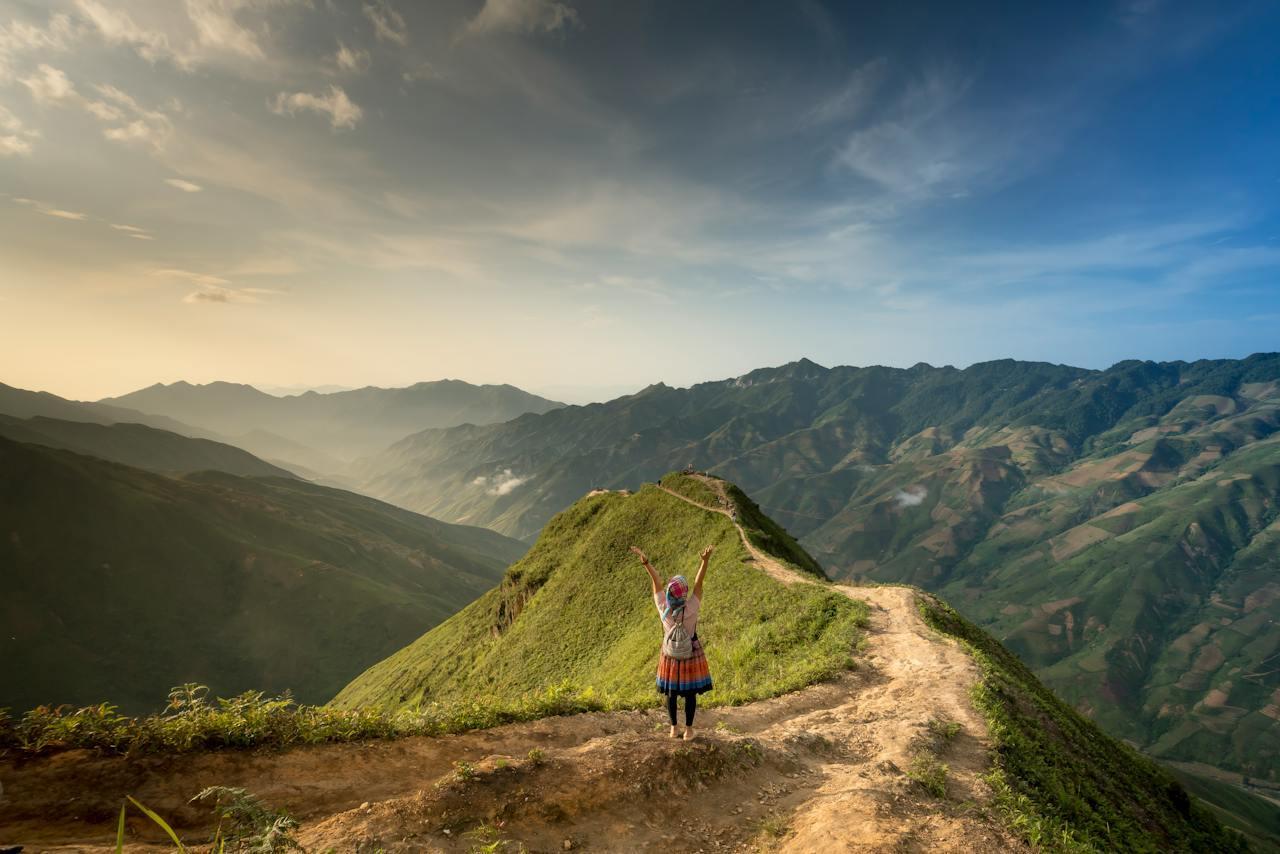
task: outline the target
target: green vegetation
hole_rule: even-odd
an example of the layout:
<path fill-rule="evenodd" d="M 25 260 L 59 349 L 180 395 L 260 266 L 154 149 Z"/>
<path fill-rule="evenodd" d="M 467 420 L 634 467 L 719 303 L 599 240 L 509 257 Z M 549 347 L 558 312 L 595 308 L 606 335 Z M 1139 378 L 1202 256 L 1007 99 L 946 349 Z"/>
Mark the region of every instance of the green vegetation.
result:
<path fill-rule="evenodd" d="M 653 681 L 660 636 L 647 575 L 627 549 L 632 543 L 643 548 L 661 573 L 693 575 L 701 546 L 716 546 L 708 571 L 698 632 L 705 645 L 716 687 L 707 700 L 730 705 L 786 692 L 832 676 L 848 666 L 866 616 L 865 606 L 821 585 L 784 586 L 750 564 L 736 529 L 725 516 L 698 509 L 649 484 L 632 496 L 606 492 L 584 498 L 552 520 L 527 556 L 512 566 L 499 586 L 432 631 L 358 677 L 333 700 L 337 708 L 428 709 L 434 704 L 483 697 L 490 703 L 514 703 L 549 686 L 566 686 L 606 708 L 648 707 L 658 703 Z"/>
<path fill-rule="evenodd" d="M 978 664 L 982 680 L 975 686 L 974 703 L 986 719 L 996 761 L 987 779 L 996 795 L 996 805 L 1011 829 L 1042 850 L 1073 852 L 1246 851 L 1247 843 L 1237 833 L 1227 830 L 1165 770 L 1081 717 L 1046 688 L 1023 663 L 994 639 L 935 598 L 922 593 L 919 600 L 922 616 L 935 630 L 960 640 Z"/>
<path fill-rule="evenodd" d="M 360 671 L 451 614 L 491 586 L 524 546 L 486 530 L 445 524 L 350 493 L 287 478 L 247 478 L 207 471 L 175 479 L 65 451 L 0 439 L 0 518 L 5 519 L 0 549 L 0 623 L 6 627 L 0 666 L 0 707 L 29 708 L 42 704 L 113 702 L 131 714 L 152 710 L 172 684 L 203 681 L 228 697 L 251 688 L 274 694 L 291 688 L 301 701 L 325 700 Z"/>
<path fill-rule="evenodd" d="M 1280 589 L 1269 571 L 1280 557 L 1280 353 L 1235 360 L 1160 363 L 1128 361 L 1102 371 L 1006 360 L 956 368 L 826 368 L 804 361 L 679 390 L 661 385 L 600 405 L 563 409 L 498 425 L 429 431 L 406 439 L 361 472 L 368 489 L 426 513 L 486 525 L 518 538 L 531 539 L 556 511 L 592 487 L 633 488 L 684 462 L 741 485 L 837 579 L 915 584 L 938 593 L 1008 644 L 1072 705 L 1162 759 L 1207 762 L 1280 783 L 1280 614 Z M 501 497 L 474 483 L 477 476 L 509 468 L 524 481 Z M 794 564 L 785 539 L 767 541 L 745 510 L 740 515 L 750 538 Z M 690 481 L 681 493 L 705 505 L 716 502 L 715 489 Z"/>
<path fill-rule="evenodd" d="M 221 851 L 229 843 L 232 851 L 246 851 L 262 854 L 294 850 L 304 850 L 294 837 L 299 825 L 297 821 L 285 812 L 271 809 L 243 788 L 216 786 L 206 788 L 192 798 L 192 802 L 212 800 L 220 822 L 215 837 L 214 850 Z"/>
<path fill-rule="evenodd" d="M 0 710 L 0 750 L 14 750 L 31 756 L 69 749 L 89 749 L 128 754 L 175 753 L 222 749 L 274 748 L 416 736 L 438 736 L 560 715 L 602 710 L 604 706 L 598 698 L 560 685 L 529 693 L 512 702 L 456 701 L 391 712 L 374 709 L 338 709 L 326 706 L 299 705 L 289 696 L 266 698 L 259 691 L 208 702 L 206 686 L 184 685 L 170 691 L 170 705 L 163 713 L 129 717 L 107 704 L 77 709 L 38 707 L 15 719 Z M 536 747 L 527 758 L 537 765 L 545 756 Z"/>
<path fill-rule="evenodd" d="M 1244 834 L 1253 850 L 1259 854 L 1280 854 L 1280 805 L 1274 801 L 1245 790 L 1236 785 L 1187 772 L 1177 768 L 1169 768 L 1170 772 L 1185 786 L 1190 793 L 1203 801 L 1219 818 L 1223 824 Z"/>

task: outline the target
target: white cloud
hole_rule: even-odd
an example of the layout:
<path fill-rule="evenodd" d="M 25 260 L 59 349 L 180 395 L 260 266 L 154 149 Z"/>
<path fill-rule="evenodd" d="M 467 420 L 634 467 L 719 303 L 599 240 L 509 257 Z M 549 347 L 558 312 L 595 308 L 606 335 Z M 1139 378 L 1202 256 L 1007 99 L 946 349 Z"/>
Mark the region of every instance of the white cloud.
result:
<path fill-rule="evenodd" d="M 75 221 L 81 221 L 86 219 L 86 214 L 79 212 L 69 211 L 61 209 L 41 207 L 37 209 L 42 213 L 48 216 Z"/>
<path fill-rule="evenodd" d="M 27 140 L 16 135 L 0 135 L 0 157 L 29 154 L 31 150 L 31 143 Z"/>
<path fill-rule="evenodd" d="M 806 123 L 816 125 L 847 121 L 857 118 L 865 112 L 883 82 L 888 62 L 882 57 L 871 61 L 855 69 L 840 89 L 825 96 L 811 109 L 806 117 Z"/>
<path fill-rule="evenodd" d="M 340 70 L 349 72 L 360 73 L 368 69 L 371 61 L 368 51 L 351 48 L 339 41 L 339 48 L 334 57 L 334 62 Z"/>
<path fill-rule="evenodd" d="M 147 29 L 138 25 L 127 12 L 110 8 L 97 0 L 77 0 L 76 5 L 78 10 L 108 43 L 129 45 L 141 57 L 152 63 L 167 57 L 176 61 L 178 65 L 185 67 L 188 63 L 176 54 L 170 46 L 167 35 L 159 31 Z"/>
<path fill-rule="evenodd" d="M 927 496 L 927 488 L 920 485 L 913 485 L 895 492 L 892 497 L 899 508 L 913 507 L 922 504 Z"/>
<path fill-rule="evenodd" d="M 376 35 L 379 40 L 389 41 L 401 46 L 408 45 L 408 32 L 406 23 L 400 14 L 385 0 L 374 0 L 363 4 L 363 12 L 373 25 Z"/>
<path fill-rule="evenodd" d="M 479 486 L 487 486 L 486 492 L 491 495 L 500 496 L 507 495 L 525 483 L 531 480 L 533 476 L 516 476 L 511 469 L 507 468 L 491 477 L 479 476 L 472 481 L 472 485 Z"/>
<path fill-rule="evenodd" d="M 45 57 L 52 52 L 65 51 L 75 38 L 75 31 L 70 17 L 62 13 L 50 15 L 48 24 L 44 27 L 15 20 L 0 25 L 0 82 L 12 79 L 14 72 L 10 66 L 18 56 L 28 53 L 37 53 Z"/>
<path fill-rule="evenodd" d="M 496 32 L 544 33 L 581 26 L 579 15 L 575 9 L 564 3 L 553 0 L 486 0 L 478 15 L 466 25 L 465 32 L 478 34 Z"/>
<path fill-rule="evenodd" d="M 0 105 L 0 157 L 30 154 L 32 147 L 32 140 L 38 137 L 38 133 L 25 127 L 22 120 L 2 105 Z"/>
<path fill-rule="evenodd" d="M 363 115 L 361 108 L 350 100 L 343 89 L 331 85 L 327 93 L 317 94 L 303 92 L 289 93 L 280 92 L 270 105 L 273 112 L 280 115 L 292 115 L 299 111 L 310 111 L 329 115 L 331 127 L 335 129 L 354 128 Z"/>
<path fill-rule="evenodd" d="M 415 68 L 404 72 L 401 77 L 405 83 L 427 80 L 435 80 L 442 79 L 446 76 L 429 62 L 423 62 Z"/>
<path fill-rule="evenodd" d="M 233 53 L 248 58 L 261 59 L 264 54 L 255 34 L 250 30 L 238 24 L 234 16 L 235 12 L 253 4 L 240 0 L 186 0 L 187 13 L 197 32 L 198 43 L 211 49 Z"/>
<path fill-rule="evenodd" d="M 30 91 L 32 98 L 41 103 L 50 103 L 62 101 L 72 98 L 76 95 L 74 86 L 63 71 L 42 62 L 37 68 L 36 72 L 20 81 Z"/>
<path fill-rule="evenodd" d="M 202 191 L 203 187 L 193 182 L 178 178 L 166 178 L 163 182 L 173 187 L 187 193 L 194 193 Z"/>
<path fill-rule="evenodd" d="M 123 224 L 111 223 L 110 227 L 115 230 L 122 232 L 127 236 L 134 239 L 151 241 L 155 238 L 145 229 L 131 225 Z"/>
<path fill-rule="evenodd" d="M 150 273 L 155 276 L 183 279 L 202 286 L 217 287 L 231 285 L 230 281 L 220 277 L 186 270 L 178 268 L 163 268 L 154 270 Z"/>
<path fill-rule="evenodd" d="M 260 38 L 270 30 L 265 22 L 260 22 L 257 30 L 243 25 L 240 20 L 248 13 L 269 9 L 282 4 L 277 0 L 185 0 L 181 8 L 185 15 L 174 15 L 178 3 L 166 2 L 136 10 L 147 22 L 141 25 L 127 12 L 96 0 L 76 0 L 77 11 L 107 43 L 129 46 L 141 57 L 152 64 L 165 59 L 184 70 L 189 70 L 217 58 L 243 60 L 263 60 L 267 58 Z"/>

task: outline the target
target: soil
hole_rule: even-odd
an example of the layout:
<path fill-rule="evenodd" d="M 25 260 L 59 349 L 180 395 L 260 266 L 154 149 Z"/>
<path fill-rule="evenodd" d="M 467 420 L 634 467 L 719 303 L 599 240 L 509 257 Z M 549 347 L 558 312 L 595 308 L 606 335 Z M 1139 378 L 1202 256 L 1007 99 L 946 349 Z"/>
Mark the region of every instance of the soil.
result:
<path fill-rule="evenodd" d="M 840 591 L 870 604 L 870 626 L 855 669 L 834 681 L 742 707 L 699 710 L 695 741 L 671 740 L 665 714 L 656 710 L 568 716 L 445 737 L 317 746 L 270 752 L 227 751 L 153 757 L 119 757 L 77 750 L 36 759 L 0 759 L 0 845 L 23 844 L 27 851 L 113 851 L 116 819 L 124 795 L 131 795 L 167 819 L 186 840 L 208 841 L 215 830 L 209 808 L 186 801 L 207 785 L 242 787 L 302 822 L 298 838 L 309 852 L 448 852 L 493 851 L 694 852 L 844 852 L 1029 851 L 1002 828 L 990 805 L 991 793 L 981 778 L 990 763 L 986 727 L 968 698 L 978 672 L 966 652 L 922 623 L 911 588 L 838 586 Z M 947 769 L 944 797 L 935 797 L 906 775 L 936 719 L 960 725 L 958 736 L 934 750 Z M 172 850 L 159 829 L 135 813 L 129 820 L 129 851 Z M 747 544 L 760 568 L 788 583 L 814 583 Z"/>

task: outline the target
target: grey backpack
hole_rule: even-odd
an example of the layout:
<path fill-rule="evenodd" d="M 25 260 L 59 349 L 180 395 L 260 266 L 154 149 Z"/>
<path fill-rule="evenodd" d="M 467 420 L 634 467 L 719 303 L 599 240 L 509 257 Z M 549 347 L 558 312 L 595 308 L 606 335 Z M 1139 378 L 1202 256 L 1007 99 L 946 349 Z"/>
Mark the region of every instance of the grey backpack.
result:
<path fill-rule="evenodd" d="M 662 654 L 677 660 L 686 660 L 693 657 L 693 651 L 692 638 L 684 627 L 684 611 L 683 606 L 680 610 L 680 619 L 666 631 L 662 647 Z"/>

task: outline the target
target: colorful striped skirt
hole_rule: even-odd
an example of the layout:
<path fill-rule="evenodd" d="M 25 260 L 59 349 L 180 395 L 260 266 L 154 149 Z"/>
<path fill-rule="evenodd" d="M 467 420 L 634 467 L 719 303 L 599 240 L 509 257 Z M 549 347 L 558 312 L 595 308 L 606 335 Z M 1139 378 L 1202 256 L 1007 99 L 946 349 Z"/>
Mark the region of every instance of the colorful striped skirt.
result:
<path fill-rule="evenodd" d="M 660 654 L 656 680 L 657 692 L 666 695 L 676 694 L 681 695 L 700 694 L 712 689 L 712 681 L 706 656 L 700 641 L 696 634 L 692 640 L 693 655 L 689 659 L 678 660 Z"/>

